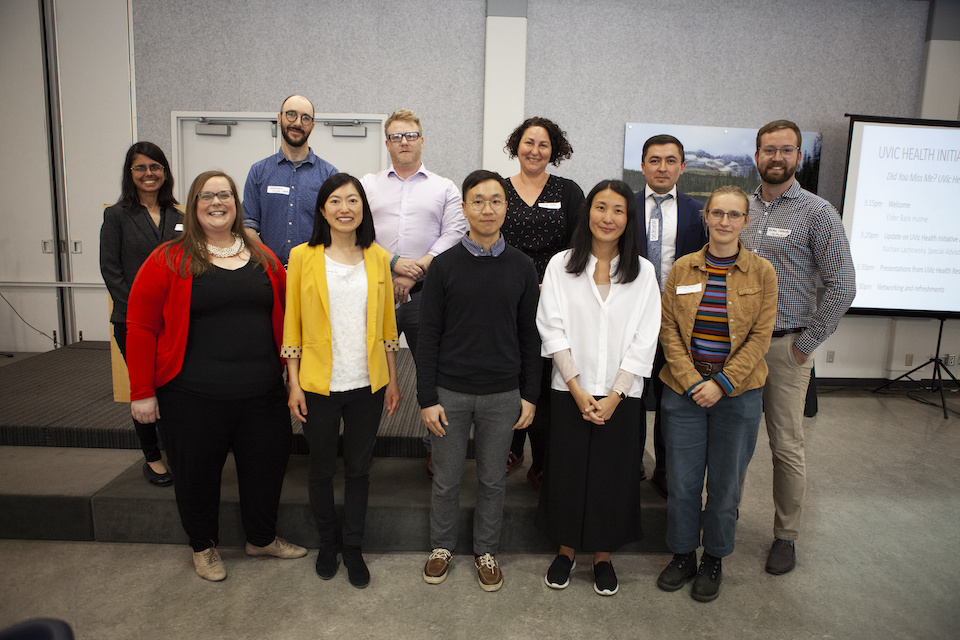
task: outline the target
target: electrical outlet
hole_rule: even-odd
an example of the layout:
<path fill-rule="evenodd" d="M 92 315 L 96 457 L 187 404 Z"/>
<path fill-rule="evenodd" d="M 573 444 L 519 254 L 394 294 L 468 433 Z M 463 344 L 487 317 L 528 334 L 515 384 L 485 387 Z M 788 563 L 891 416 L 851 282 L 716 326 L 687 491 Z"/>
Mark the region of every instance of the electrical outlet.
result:
<path fill-rule="evenodd" d="M 826 363 L 833 363 L 835 358 L 835 352 L 832 350 L 828 350 L 826 354 Z"/>
<path fill-rule="evenodd" d="M 956 360 L 957 356 L 955 355 L 950 355 L 948 358 L 947 365 L 949 366 L 953 366 L 956 364 Z"/>
<path fill-rule="evenodd" d="M 914 366 L 913 365 L 914 354 L 910 353 L 912 354 L 906 354 L 905 361 L 905 366 L 908 367 Z"/>

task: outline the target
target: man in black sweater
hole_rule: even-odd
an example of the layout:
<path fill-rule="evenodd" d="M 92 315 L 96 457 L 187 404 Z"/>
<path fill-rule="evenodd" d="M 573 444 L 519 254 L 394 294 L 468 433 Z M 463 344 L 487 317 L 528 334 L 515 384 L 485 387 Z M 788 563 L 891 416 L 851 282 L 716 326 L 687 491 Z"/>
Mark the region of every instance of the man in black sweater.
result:
<path fill-rule="evenodd" d="M 484 591 L 497 591 L 502 585 L 502 575 L 495 556 L 499 546 L 505 486 L 505 461 L 515 429 L 525 429 L 532 423 L 540 385 L 540 340 L 535 320 L 539 293 L 537 272 L 531 259 L 505 243 L 500 231 L 505 216 L 506 202 L 503 178 L 495 172 L 479 170 L 468 175 L 463 184 L 463 208 L 470 230 L 457 245 L 437 256 L 430 268 L 422 292 L 419 343 L 416 358 L 420 412 L 432 440 L 434 477 L 431 510 L 431 554 L 422 572 L 425 581 L 434 585 L 444 581 L 458 536 L 460 483 L 472 424 L 478 484 L 474 521 L 473 545 L 479 584 Z"/>

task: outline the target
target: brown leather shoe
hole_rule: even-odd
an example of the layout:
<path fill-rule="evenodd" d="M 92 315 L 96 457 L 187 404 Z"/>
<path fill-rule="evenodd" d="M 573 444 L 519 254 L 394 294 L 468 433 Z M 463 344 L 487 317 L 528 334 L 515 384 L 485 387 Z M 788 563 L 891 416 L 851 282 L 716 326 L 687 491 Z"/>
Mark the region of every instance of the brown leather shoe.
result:
<path fill-rule="evenodd" d="M 491 592 L 499 590 L 503 584 L 502 574 L 498 563 L 493 554 L 486 553 L 475 558 L 475 562 L 477 570 L 480 587 L 485 591 Z"/>
<path fill-rule="evenodd" d="M 423 572 L 424 581 L 430 584 L 438 584 L 446 580 L 448 569 L 453 555 L 446 549 L 438 548 L 433 550 L 426 563 Z"/>

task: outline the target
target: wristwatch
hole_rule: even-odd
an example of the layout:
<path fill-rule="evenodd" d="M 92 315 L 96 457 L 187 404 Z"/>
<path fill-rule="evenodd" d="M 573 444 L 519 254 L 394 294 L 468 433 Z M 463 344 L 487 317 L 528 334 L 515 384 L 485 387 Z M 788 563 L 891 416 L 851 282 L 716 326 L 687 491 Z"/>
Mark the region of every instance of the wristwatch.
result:
<path fill-rule="evenodd" d="M 622 391 L 616 390 L 615 391 L 616 395 L 618 395 L 621 400 L 624 400 L 626 396 L 625 395 Z"/>

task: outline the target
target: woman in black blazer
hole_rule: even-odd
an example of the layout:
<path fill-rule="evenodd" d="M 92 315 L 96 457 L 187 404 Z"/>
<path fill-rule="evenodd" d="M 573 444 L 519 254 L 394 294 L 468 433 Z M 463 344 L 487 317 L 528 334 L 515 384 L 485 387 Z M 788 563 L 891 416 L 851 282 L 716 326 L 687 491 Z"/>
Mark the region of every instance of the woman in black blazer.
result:
<path fill-rule="evenodd" d="M 176 238 L 182 231 L 183 214 L 173 206 L 178 204 L 173 195 L 173 178 L 165 155 L 159 147 L 149 142 L 137 142 L 129 148 L 124 163 L 121 184 L 121 195 L 117 203 L 105 210 L 100 241 L 100 259 L 101 273 L 114 304 L 110 320 L 114 326 L 114 337 L 121 352 L 126 359 L 126 311 L 129 292 L 139 268 L 152 251 L 162 243 Z M 174 480 L 162 462 L 155 424 L 141 424 L 134 421 L 136 432 L 146 459 L 142 470 L 148 482 L 158 486 L 170 486 Z"/>

